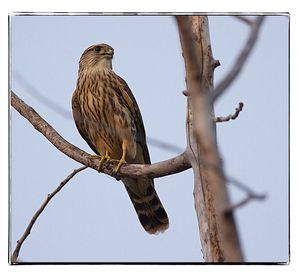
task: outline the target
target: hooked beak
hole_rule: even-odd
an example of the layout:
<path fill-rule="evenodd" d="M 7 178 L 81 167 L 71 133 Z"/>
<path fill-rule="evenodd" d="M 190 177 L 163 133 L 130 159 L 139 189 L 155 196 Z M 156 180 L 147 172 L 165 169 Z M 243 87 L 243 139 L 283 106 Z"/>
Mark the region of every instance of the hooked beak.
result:
<path fill-rule="evenodd" d="M 112 59 L 114 54 L 113 50 L 112 49 L 108 49 L 106 53 L 104 55 L 109 58 Z"/>

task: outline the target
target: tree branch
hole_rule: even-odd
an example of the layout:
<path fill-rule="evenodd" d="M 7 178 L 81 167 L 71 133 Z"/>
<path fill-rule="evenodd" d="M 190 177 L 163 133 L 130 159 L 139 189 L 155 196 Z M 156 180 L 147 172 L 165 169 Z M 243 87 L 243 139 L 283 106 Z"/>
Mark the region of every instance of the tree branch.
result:
<path fill-rule="evenodd" d="M 56 130 L 39 115 L 33 108 L 29 106 L 11 91 L 11 103 L 14 108 L 34 126 L 34 128 L 44 135 L 48 141 L 54 145 L 59 150 L 74 160 L 82 164 L 95 170 L 97 170 L 101 159 L 87 153 L 75 146 L 71 144 L 58 134 Z M 149 165 L 137 164 L 126 164 L 121 167 L 117 177 L 114 173 L 114 167 L 112 164 L 106 163 L 105 167 L 102 172 L 113 177 L 118 178 L 123 176 L 156 178 L 173 174 L 189 169 L 191 167 L 186 157 L 185 153 L 167 160 Z"/>
<path fill-rule="evenodd" d="M 233 16 L 236 18 L 244 22 L 244 23 L 250 25 L 251 27 L 254 21 L 250 19 L 246 16 Z"/>
<path fill-rule="evenodd" d="M 235 186 L 239 189 L 245 192 L 247 196 L 242 200 L 236 204 L 233 205 L 228 207 L 225 212 L 226 213 L 232 212 L 234 210 L 246 204 L 250 201 L 252 200 L 256 200 L 263 201 L 267 196 L 268 195 L 264 193 L 260 194 L 256 193 L 253 191 L 246 185 L 236 179 L 232 177 L 227 177 L 226 180 L 231 184 Z"/>
<path fill-rule="evenodd" d="M 248 39 L 245 44 L 245 45 L 238 56 L 231 69 L 225 77 L 216 87 L 213 92 L 213 101 L 216 101 L 223 93 L 232 83 L 236 78 L 241 71 L 253 48 L 257 40 L 258 34 L 260 30 L 264 17 L 262 16 L 257 16 L 256 20 L 252 23 L 250 24 L 248 23 L 251 29 Z"/>
<path fill-rule="evenodd" d="M 148 144 L 166 151 L 167 150 L 174 153 L 175 154 L 182 153 L 183 149 L 175 145 L 165 142 L 162 141 L 151 137 L 147 136 L 147 142 Z"/>
<path fill-rule="evenodd" d="M 58 103 L 54 101 L 49 97 L 48 96 L 41 93 L 34 85 L 29 82 L 23 77 L 21 73 L 14 71 L 13 73 L 13 77 L 23 88 L 28 94 L 34 98 L 40 103 L 44 105 L 59 115 L 63 118 L 70 120 L 72 119 L 72 112 L 65 109 Z"/>
<path fill-rule="evenodd" d="M 231 114 L 225 117 L 215 117 L 214 121 L 217 123 L 224 122 L 232 120 L 234 120 L 238 117 L 240 112 L 242 111 L 244 104 L 241 102 L 240 102 L 238 107 L 235 109 L 235 113 L 233 114 Z"/>
<path fill-rule="evenodd" d="M 231 213 L 238 208 L 239 208 L 245 205 L 250 201 L 255 200 L 264 200 L 266 198 L 266 194 L 248 194 L 244 199 L 237 203 L 227 208 L 224 213 L 226 214 L 226 215 Z"/>
<path fill-rule="evenodd" d="M 84 166 L 77 169 L 76 169 L 62 181 L 58 187 L 50 194 L 48 194 L 46 199 L 35 213 L 29 223 L 25 231 L 21 237 L 17 242 L 17 244 L 13 253 L 11 257 L 11 263 L 16 265 L 19 254 L 21 248 L 24 242 L 29 235 L 33 226 L 35 223 L 37 219 L 44 210 L 50 201 L 67 183 L 78 173 L 87 168 L 87 166 Z"/>

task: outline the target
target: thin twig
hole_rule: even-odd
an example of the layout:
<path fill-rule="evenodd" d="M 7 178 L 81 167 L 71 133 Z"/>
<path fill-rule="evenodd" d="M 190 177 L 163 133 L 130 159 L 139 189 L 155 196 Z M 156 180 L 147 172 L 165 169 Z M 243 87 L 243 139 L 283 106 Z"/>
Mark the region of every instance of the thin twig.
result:
<path fill-rule="evenodd" d="M 240 102 L 238 107 L 235 109 L 235 113 L 233 114 L 231 114 L 225 117 L 216 117 L 215 120 L 216 123 L 226 122 L 227 121 L 234 120 L 238 117 L 240 112 L 242 111 L 244 104 L 241 102 Z"/>
<path fill-rule="evenodd" d="M 245 205 L 250 201 L 255 200 L 263 200 L 265 199 L 267 195 L 266 194 L 262 194 L 258 195 L 259 194 L 254 195 L 250 194 L 252 195 L 247 195 L 244 199 L 233 205 L 227 208 L 224 212 L 226 214 L 231 213 L 235 210 Z"/>
<path fill-rule="evenodd" d="M 183 152 L 183 149 L 175 145 L 168 143 L 162 141 L 151 137 L 147 137 L 147 143 L 152 146 L 157 147 L 163 150 L 167 150 L 174 153 L 174 154 L 178 154 Z"/>
<path fill-rule="evenodd" d="M 245 16 L 233 16 L 236 18 L 251 26 L 253 25 L 254 21 Z"/>
<path fill-rule="evenodd" d="M 266 197 L 266 194 L 258 194 L 251 190 L 249 186 L 235 178 L 224 174 L 224 177 L 226 181 L 229 185 L 232 185 L 244 192 L 248 195 L 253 197 L 255 199 L 262 199 Z M 207 162 L 202 159 L 201 158 L 200 162 L 203 167 L 212 169 L 216 174 L 221 175 L 220 168 L 215 165 L 212 164 Z"/>
<path fill-rule="evenodd" d="M 233 185 L 246 193 L 247 195 L 254 196 L 254 198 L 258 199 L 262 199 L 266 197 L 266 194 L 259 194 L 252 191 L 249 186 L 246 185 L 240 181 L 235 178 L 226 176 L 226 179 L 228 183 Z"/>
<path fill-rule="evenodd" d="M 29 82 L 18 72 L 14 72 L 13 74 L 13 78 L 20 84 L 29 95 L 33 97 L 39 102 L 43 104 L 50 109 L 62 117 L 66 119 L 71 120 L 72 116 L 71 112 L 67 110 L 59 104 L 51 99 L 51 98 L 42 93 L 34 86 Z"/>
<path fill-rule="evenodd" d="M 239 181 L 235 178 L 226 176 L 226 181 L 227 179 L 228 183 L 235 186 L 246 193 L 247 196 L 244 199 L 233 205 L 232 205 L 225 210 L 225 214 L 231 213 L 232 212 L 238 208 L 242 207 L 250 201 L 253 200 L 264 200 L 267 196 L 268 195 L 264 193 L 260 194 L 256 193 L 250 189 L 250 187 Z"/>
<path fill-rule="evenodd" d="M 17 244 L 13 253 L 11 257 L 11 263 L 16 265 L 19 254 L 21 248 L 24 242 L 29 235 L 33 226 L 40 215 L 44 210 L 50 201 L 67 183 L 78 173 L 87 168 L 87 166 L 84 166 L 74 170 L 71 174 L 67 176 L 53 192 L 47 195 L 47 197 L 40 207 L 35 213 L 32 218 L 20 239 L 17 242 Z"/>
<path fill-rule="evenodd" d="M 240 190 L 246 193 L 247 197 L 243 200 L 234 205 L 230 206 L 229 207 L 225 209 L 225 213 L 229 213 L 233 211 L 235 209 L 244 205 L 253 199 L 259 200 L 263 200 L 267 197 L 267 193 L 257 193 L 250 189 L 250 187 L 244 183 L 233 177 L 232 176 L 224 175 L 224 178 L 228 184 L 234 186 Z M 215 165 L 206 162 L 201 159 L 200 162 L 203 167 L 212 169 L 212 170 L 216 172 L 216 174 L 221 175 L 220 168 Z"/>
<path fill-rule="evenodd" d="M 252 27 L 251 28 L 250 34 L 247 41 L 246 41 L 245 45 L 238 56 L 231 69 L 222 81 L 218 84 L 214 90 L 213 95 L 212 94 L 213 101 L 216 101 L 222 94 L 232 83 L 236 78 L 241 71 L 255 44 L 256 43 L 259 31 L 264 18 L 263 16 L 257 16 L 256 20 L 250 25 L 248 25 Z"/>

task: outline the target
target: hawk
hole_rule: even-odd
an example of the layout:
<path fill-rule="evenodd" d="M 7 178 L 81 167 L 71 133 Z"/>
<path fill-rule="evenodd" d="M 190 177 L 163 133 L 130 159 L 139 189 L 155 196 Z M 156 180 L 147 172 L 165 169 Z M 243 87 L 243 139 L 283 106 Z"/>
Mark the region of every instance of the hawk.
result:
<path fill-rule="evenodd" d="M 114 53 L 113 48 L 106 44 L 97 44 L 89 47 L 84 51 L 80 59 L 77 84 L 72 99 L 72 106 L 73 116 L 77 129 L 83 138 L 97 155 L 101 157 L 99 168 L 100 170 L 105 160 L 118 160 L 117 172 L 123 163 L 144 164 L 151 164 L 150 158 L 146 142 L 146 137 L 142 117 L 136 101 L 127 83 L 112 70 L 112 60 Z M 169 223 L 167 214 L 155 190 L 153 179 L 147 178 L 142 178 L 122 177 L 121 180 L 124 184 L 131 200 L 140 222 L 145 230 L 151 234 L 164 231 L 168 228 Z"/>

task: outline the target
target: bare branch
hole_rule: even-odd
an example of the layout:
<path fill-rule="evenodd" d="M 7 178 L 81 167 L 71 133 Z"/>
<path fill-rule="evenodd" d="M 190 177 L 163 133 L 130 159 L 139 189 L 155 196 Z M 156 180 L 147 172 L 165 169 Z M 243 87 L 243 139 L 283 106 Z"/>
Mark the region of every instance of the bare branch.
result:
<path fill-rule="evenodd" d="M 258 194 L 252 195 L 254 194 L 249 194 L 249 195 L 239 202 L 227 208 L 224 212 L 226 214 L 232 213 L 232 212 L 238 208 L 239 208 L 247 204 L 249 201 L 254 200 L 264 200 L 266 198 L 266 194 Z"/>
<path fill-rule="evenodd" d="M 260 194 L 256 193 L 252 190 L 251 190 L 249 186 L 248 186 L 244 183 L 233 177 L 232 176 L 224 175 L 224 177 L 227 183 L 234 186 L 240 190 L 244 192 L 249 196 L 252 197 L 249 199 L 264 199 L 266 196 L 266 194 Z M 200 160 L 200 162 L 204 168 L 208 168 L 214 171 L 217 175 L 221 175 L 221 169 L 215 165 L 208 163 L 202 160 Z"/>
<path fill-rule="evenodd" d="M 260 28 L 264 18 L 263 16 L 257 16 L 256 20 L 250 25 L 248 26 L 251 26 L 251 30 L 247 41 L 245 45 L 238 56 L 231 69 L 225 77 L 216 87 L 213 92 L 213 101 L 216 101 L 222 94 L 232 83 L 236 78 L 241 71 L 253 48 L 257 40 L 258 34 L 260 30 Z"/>
<path fill-rule="evenodd" d="M 266 198 L 267 194 L 263 193 L 262 194 L 256 193 L 250 189 L 250 187 L 233 177 L 227 176 L 229 175 L 224 175 L 224 177 L 227 183 L 234 186 L 240 190 L 246 193 L 247 197 L 243 200 L 234 205 L 231 206 L 231 205 L 226 208 L 225 207 L 224 213 L 228 215 L 230 213 L 235 209 L 246 204 L 250 201 L 254 199 L 259 200 L 263 200 Z M 215 165 L 206 162 L 202 160 L 200 160 L 201 165 L 202 164 L 203 168 L 208 168 L 214 171 L 217 175 L 221 175 L 221 173 L 220 168 Z"/>
<path fill-rule="evenodd" d="M 236 18 L 251 26 L 253 25 L 254 21 L 245 16 L 233 16 Z"/>
<path fill-rule="evenodd" d="M 100 158 L 94 156 L 87 153 L 75 146 L 71 144 L 58 134 L 56 130 L 39 115 L 33 108 L 29 106 L 11 91 L 11 103 L 14 108 L 33 125 L 35 129 L 42 133 L 46 138 L 50 142 L 59 150 L 71 158 L 82 164 L 95 170 L 98 170 Z M 155 178 L 173 174 L 186 170 L 191 167 L 186 158 L 185 153 L 167 160 L 149 165 L 135 164 L 126 164 L 121 167 L 117 178 L 124 176 L 138 177 L 142 176 L 151 178 Z M 116 177 L 114 174 L 114 166 L 107 163 L 105 168 L 102 172 L 111 176 Z"/>
<path fill-rule="evenodd" d="M 227 121 L 234 120 L 238 117 L 240 112 L 242 111 L 244 104 L 241 102 L 240 102 L 238 107 L 235 109 L 235 113 L 233 114 L 231 114 L 225 117 L 215 117 L 214 121 L 217 123 L 225 122 Z"/>
<path fill-rule="evenodd" d="M 60 105 L 44 94 L 43 94 L 34 86 L 29 82 L 18 72 L 14 72 L 13 75 L 14 79 L 24 88 L 27 93 L 33 97 L 39 102 L 43 104 L 62 117 L 69 120 L 72 119 L 72 115 L 70 111 L 67 110 Z"/>
<path fill-rule="evenodd" d="M 226 180 L 229 181 L 227 182 L 235 186 L 246 193 L 247 195 L 254 196 L 266 196 L 266 194 L 258 194 L 252 191 L 249 186 L 246 185 L 240 181 L 235 178 L 226 176 Z M 259 199 L 262 197 L 259 197 L 258 198 Z M 257 198 L 258 197 L 254 197 L 255 198 Z"/>
<path fill-rule="evenodd" d="M 11 263 L 16 265 L 19 254 L 21 248 L 24 242 L 29 235 L 33 226 L 40 215 L 44 210 L 50 201 L 67 183 L 78 173 L 87 168 L 87 166 L 83 166 L 75 170 L 63 180 L 60 184 L 52 193 L 47 195 L 47 197 L 40 207 L 35 213 L 29 223 L 25 231 L 21 237 L 17 242 L 17 244 L 13 253 L 11 257 Z"/>
<path fill-rule="evenodd" d="M 127 164 L 123 165 L 120 171 L 121 176 L 140 177 L 156 178 L 174 174 L 187 170 L 191 167 L 188 161 L 185 152 L 184 153 L 173 158 L 161 162 L 150 164 L 152 165 L 144 164 Z"/>
<path fill-rule="evenodd" d="M 148 144 L 161 149 L 163 150 L 167 150 L 176 154 L 184 152 L 182 151 L 184 150 L 175 145 L 165 142 L 162 141 L 154 138 L 150 137 L 147 136 L 147 142 Z"/>

